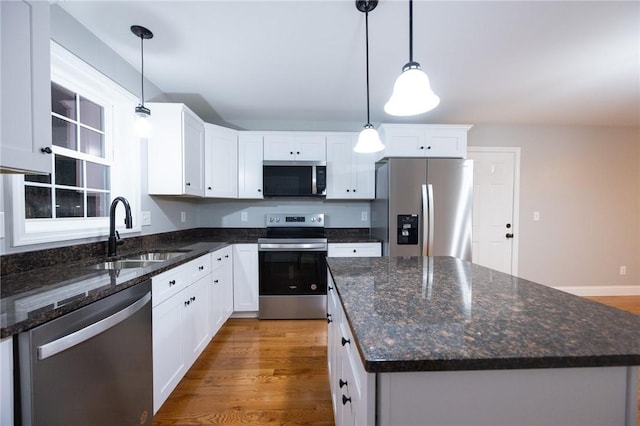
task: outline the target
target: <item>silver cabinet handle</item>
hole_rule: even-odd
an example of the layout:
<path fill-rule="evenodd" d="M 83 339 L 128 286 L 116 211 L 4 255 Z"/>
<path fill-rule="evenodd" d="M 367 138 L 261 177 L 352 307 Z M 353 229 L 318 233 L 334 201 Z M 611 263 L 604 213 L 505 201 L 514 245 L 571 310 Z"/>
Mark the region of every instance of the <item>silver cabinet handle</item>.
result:
<path fill-rule="evenodd" d="M 115 326 L 133 315 L 151 300 L 151 292 L 148 293 L 130 305 L 118 312 L 86 327 L 51 342 L 37 347 L 38 360 L 43 360 L 79 344 Z"/>

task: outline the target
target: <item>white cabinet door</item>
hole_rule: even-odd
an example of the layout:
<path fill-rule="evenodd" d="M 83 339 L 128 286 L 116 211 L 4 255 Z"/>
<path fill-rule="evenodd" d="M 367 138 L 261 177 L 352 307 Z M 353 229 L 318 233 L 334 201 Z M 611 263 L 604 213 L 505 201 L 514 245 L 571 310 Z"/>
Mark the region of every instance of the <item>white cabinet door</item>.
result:
<path fill-rule="evenodd" d="M 235 312 L 248 312 L 258 311 L 258 294 L 259 280 L 258 257 L 258 244 L 233 244 L 233 268 L 234 286 L 233 295 Z"/>
<path fill-rule="evenodd" d="M 13 425 L 13 405 L 14 401 L 13 394 L 13 337 L 9 337 L 4 339 L 0 340 L 0 424 L 5 425 Z"/>
<path fill-rule="evenodd" d="M 151 113 L 152 130 L 148 142 L 148 193 L 154 195 L 185 195 L 204 196 L 204 123 L 190 110 L 183 104 L 161 103 L 148 103 Z"/>
<path fill-rule="evenodd" d="M 223 292 L 224 280 L 221 273 L 222 269 L 213 271 L 212 276 L 210 299 L 210 333 L 213 338 L 220 329 L 224 322 L 224 296 Z"/>
<path fill-rule="evenodd" d="M 263 140 L 262 136 L 253 134 L 244 134 L 240 132 L 238 142 L 238 198 L 245 199 L 263 199 L 262 189 L 263 185 Z"/>
<path fill-rule="evenodd" d="M 465 125 L 428 125 L 406 124 L 382 124 L 379 129 L 381 138 L 386 147 L 382 157 L 428 157 L 451 158 L 466 158 L 467 132 L 473 126 Z"/>
<path fill-rule="evenodd" d="M 381 243 L 377 242 L 373 242 L 369 243 L 328 243 L 328 257 L 381 257 Z"/>
<path fill-rule="evenodd" d="M 327 199 L 375 199 L 375 154 L 367 154 L 357 153 L 353 151 L 357 141 L 357 134 L 350 133 L 342 135 L 331 135 L 327 137 Z"/>
<path fill-rule="evenodd" d="M 237 198 L 238 194 L 238 138 L 237 131 L 218 126 L 211 124 L 205 123 L 205 196 L 217 198 Z"/>
<path fill-rule="evenodd" d="M 193 113 L 189 110 L 185 109 L 182 113 L 183 114 L 184 166 L 184 185 L 183 192 L 189 195 L 204 196 L 204 138 L 205 134 L 204 123 Z"/>
<path fill-rule="evenodd" d="M 186 365 L 190 367 L 207 345 L 211 337 L 210 330 L 209 313 L 210 297 L 209 293 L 210 289 L 209 281 L 211 276 L 207 275 L 190 286 L 180 294 L 183 300 L 183 306 L 186 312 L 184 318 L 183 332 L 185 337 L 185 356 Z"/>
<path fill-rule="evenodd" d="M 268 134 L 264 135 L 264 161 L 326 161 L 326 139 L 324 135 L 316 134 L 284 133 L 282 134 Z"/>
<path fill-rule="evenodd" d="M 222 284 L 223 288 L 222 294 L 223 300 L 223 323 L 231 316 L 234 310 L 234 274 L 233 267 L 234 263 L 233 258 L 233 251 L 232 247 L 228 247 L 225 252 L 225 256 L 228 254 L 230 258 L 226 259 L 220 275 L 223 280 Z"/>
<path fill-rule="evenodd" d="M 153 358 L 154 414 L 159 409 L 181 379 L 187 370 L 183 342 L 183 317 L 186 313 L 181 292 L 152 309 Z"/>
<path fill-rule="evenodd" d="M 26 171 L 47 174 L 52 172 L 52 157 L 42 149 L 50 149 L 52 139 L 51 126 L 51 86 L 50 63 L 50 4 L 45 1 L 0 1 L 0 91 L 2 95 L 0 101 L 0 170 L 9 171 Z"/>

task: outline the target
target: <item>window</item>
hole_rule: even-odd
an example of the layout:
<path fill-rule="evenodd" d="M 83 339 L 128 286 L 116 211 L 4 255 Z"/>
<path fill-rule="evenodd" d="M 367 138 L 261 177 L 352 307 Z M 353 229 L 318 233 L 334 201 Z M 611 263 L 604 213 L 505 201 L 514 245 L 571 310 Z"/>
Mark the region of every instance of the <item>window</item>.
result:
<path fill-rule="evenodd" d="M 122 233 L 139 231 L 140 191 L 140 166 L 139 141 L 133 137 L 133 113 L 137 98 L 93 68 L 57 44 L 51 43 L 51 99 L 52 151 L 53 173 L 49 175 L 30 175 L 15 177 L 13 187 L 13 217 L 19 218 L 14 223 L 14 245 L 20 245 L 82 238 L 107 236 L 109 209 L 112 198 L 122 195 L 128 199 L 133 210 L 134 226 L 132 230 L 118 229 Z M 116 224 L 123 224 L 123 212 L 118 212 Z"/>
<path fill-rule="evenodd" d="M 51 88 L 52 139 L 54 168 L 53 174 L 48 176 L 36 175 L 25 175 L 25 219 L 83 217 L 107 217 L 110 198 L 110 173 L 111 163 L 106 157 L 104 107 L 52 81 Z"/>

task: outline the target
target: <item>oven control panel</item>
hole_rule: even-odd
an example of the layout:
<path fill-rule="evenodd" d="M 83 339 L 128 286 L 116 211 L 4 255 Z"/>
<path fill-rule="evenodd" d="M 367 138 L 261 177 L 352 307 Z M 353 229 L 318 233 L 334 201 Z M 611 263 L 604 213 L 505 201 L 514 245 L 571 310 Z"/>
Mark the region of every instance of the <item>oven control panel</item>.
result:
<path fill-rule="evenodd" d="M 266 214 L 266 226 L 269 227 L 324 227 L 325 215 L 321 213 L 317 214 Z"/>

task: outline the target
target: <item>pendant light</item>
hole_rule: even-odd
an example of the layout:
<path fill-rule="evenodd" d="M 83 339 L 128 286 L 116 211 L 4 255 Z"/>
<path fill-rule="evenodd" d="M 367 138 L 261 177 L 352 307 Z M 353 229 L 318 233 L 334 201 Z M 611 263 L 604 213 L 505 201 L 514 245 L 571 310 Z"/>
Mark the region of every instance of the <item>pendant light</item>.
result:
<path fill-rule="evenodd" d="M 419 63 L 413 60 L 413 1 L 409 0 L 409 62 L 403 66 L 401 75 L 396 79 L 391 97 L 384 107 L 386 113 L 396 116 L 410 116 L 424 113 L 433 109 L 439 104 L 440 99 L 431 89 L 428 76 L 422 71 Z"/>
<path fill-rule="evenodd" d="M 150 39 L 153 37 L 153 33 L 145 27 L 134 25 L 129 28 L 133 34 L 140 38 L 141 46 L 141 95 L 140 104 L 135 109 L 135 134 L 140 138 L 146 138 L 149 136 L 151 129 L 150 117 L 151 111 L 144 106 L 144 52 L 143 45 L 144 39 Z"/>
<path fill-rule="evenodd" d="M 369 59 L 368 36 L 368 13 L 377 7 L 378 0 L 356 0 L 356 8 L 361 12 L 365 13 L 366 45 L 366 82 L 367 104 L 367 123 L 359 134 L 357 143 L 354 149 L 355 152 L 360 153 L 372 153 L 380 151 L 385 148 L 381 141 L 378 133 L 370 122 L 369 87 Z"/>

